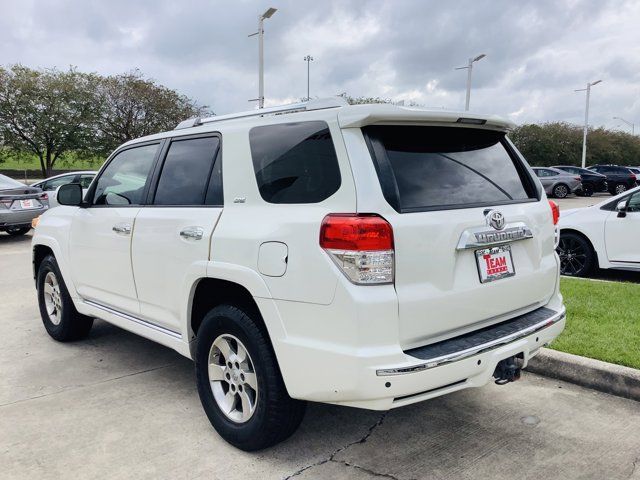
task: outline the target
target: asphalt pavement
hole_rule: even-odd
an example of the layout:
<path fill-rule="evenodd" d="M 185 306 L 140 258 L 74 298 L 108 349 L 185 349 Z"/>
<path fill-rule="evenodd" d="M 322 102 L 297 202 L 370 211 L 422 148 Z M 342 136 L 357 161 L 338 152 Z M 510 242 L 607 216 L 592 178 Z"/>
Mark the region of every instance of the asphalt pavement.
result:
<path fill-rule="evenodd" d="M 119 479 L 310 479 L 536 479 L 640 479 L 640 403 L 526 373 L 521 381 L 505 386 L 487 385 L 385 413 L 310 403 L 300 430 L 285 443 L 258 453 L 244 453 L 223 442 L 209 424 L 198 399 L 191 362 L 168 349 L 98 320 L 88 340 L 61 345 L 48 337 L 41 324 L 31 272 L 30 236 L 16 239 L 0 233 L 0 479 L 114 478 Z"/>

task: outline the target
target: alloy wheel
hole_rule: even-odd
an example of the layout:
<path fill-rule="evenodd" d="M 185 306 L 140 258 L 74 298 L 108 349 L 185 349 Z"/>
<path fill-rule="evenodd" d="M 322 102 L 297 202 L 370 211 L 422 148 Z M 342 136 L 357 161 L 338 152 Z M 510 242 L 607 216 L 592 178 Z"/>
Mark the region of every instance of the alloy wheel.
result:
<path fill-rule="evenodd" d="M 44 300 L 48 317 L 52 324 L 59 325 L 61 320 L 62 308 L 62 300 L 59 283 L 54 272 L 48 271 L 44 281 L 43 291 L 44 295 Z"/>
<path fill-rule="evenodd" d="M 616 184 L 615 190 L 616 194 L 620 194 L 624 193 L 627 189 L 627 187 L 623 184 L 618 184 L 617 186 Z"/>
<path fill-rule="evenodd" d="M 564 185 L 559 185 L 555 187 L 554 191 L 554 195 L 558 198 L 565 198 L 568 194 L 568 190 L 566 186 Z"/>
<path fill-rule="evenodd" d="M 223 334 L 216 338 L 212 345 L 209 353 L 208 376 L 214 398 L 218 406 L 227 418 L 237 423 L 244 423 L 250 419 L 255 411 L 258 398 L 258 384 L 253 362 L 246 348 L 240 340 L 230 334 Z"/>
<path fill-rule="evenodd" d="M 564 275 L 569 275 L 571 276 L 578 275 L 584 271 L 587 263 L 587 252 L 585 249 L 583 244 L 573 238 L 561 238 L 557 249 L 561 264 L 561 273 Z"/>

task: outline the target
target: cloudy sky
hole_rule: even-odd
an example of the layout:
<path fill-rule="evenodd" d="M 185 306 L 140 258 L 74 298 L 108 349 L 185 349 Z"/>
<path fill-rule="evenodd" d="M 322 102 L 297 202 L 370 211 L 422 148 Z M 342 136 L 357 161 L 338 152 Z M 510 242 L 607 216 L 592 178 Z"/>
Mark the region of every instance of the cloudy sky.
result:
<path fill-rule="evenodd" d="M 576 93 L 572 90 L 584 87 L 588 81 L 604 80 L 592 90 L 590 124 L 623 129 L 628 128 L 613 116 L 621 117 L 640 125 L 640 1 L 573 0 L 497 1 L 359 0 L 234 0 L 3 0 L 0 21 L 0 65 L 20 63 L 33 67 L 69 67 L 106 74 L 126 72 L 136 68 L 163 84 L 210 106 L 218 114 L 253 108 L 248 99 L 257 97 L 257 38 L 246 36 L 257 29 L 257 15 L 273 5 L 279 11 L 265 23 L 265 91 L 268 105 L 296 101 L 306 95 L 306 55 L 311 53 L 311 96 L 326 96 L 346 92 L 353 96 L 374 96 L 415 102 L 433 108 L 460 109 L 464 106 L 466 71 L 453 68 L 465 65 L 470 56 L 487 53 L 473 70 L 472 110 L 506 115 L 518 123 L 562 120 L 581 124 L 584 117 L 584 92 Z"/>

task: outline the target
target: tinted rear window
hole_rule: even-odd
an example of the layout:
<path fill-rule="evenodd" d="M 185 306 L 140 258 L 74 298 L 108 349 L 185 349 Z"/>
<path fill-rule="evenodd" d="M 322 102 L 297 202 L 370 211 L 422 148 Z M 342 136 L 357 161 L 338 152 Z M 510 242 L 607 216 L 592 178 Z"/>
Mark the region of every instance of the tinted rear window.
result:
<path fill-rule="evenodd" d="M 399 211 L 415 211 L 470 206 L 477 206 L 522 201 L 535 197 L 535 192 L 522 165 L 514 162 L 507 149 L 503 133 L 477 129 L 454 127 L 398 126 L 371 126 L 363 128 L 369 139 L 379 178 L 387 201 Z"/>
<path fill-rule="evenodd" d="M 260 194 L 264 200 L 271 203 L 288 204 L 316 203 L 326 199 L 338 190 L 341 180 L 338 162 L 328 125 L 321 121 L 313 121 L 254 127 L 250 132 L 250 144 L 254 168 Z"/>

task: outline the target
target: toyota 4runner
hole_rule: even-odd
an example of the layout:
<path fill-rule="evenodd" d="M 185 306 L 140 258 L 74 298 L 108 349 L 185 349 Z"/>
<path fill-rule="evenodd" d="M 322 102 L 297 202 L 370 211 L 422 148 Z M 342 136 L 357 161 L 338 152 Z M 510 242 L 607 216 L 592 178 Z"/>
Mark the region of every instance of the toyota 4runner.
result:
<path fill-rule="evenodd" d="M 46 330 L 55 340 L 68 341 L 87 336 L 96 317 L 169 347 L 194 360 L 199 394 L 208 419 L 224 439 L 243 450 L 261 449 L 290 437 L 302 420 L 306 400 L 378 410 L 396 408 L 466 388 L 513 381 L 534 354 L 561 333 L 566 319 L 559 287 L 559 261 L 556 254 L 558 207 L 548 200 L 528 165 L 506 135 L 511 124 L 501 118 L 385 105 L 346 105 L 342 99 L 325 99 L 300 104 L 182 122 L 175 130 L 130 141 L 110 155 L 83 198 L 81 184 L 66 184 L 58 190 L 59 207 L 43 215 L 33 237 L 33 264 L 41 315 Z"/>

